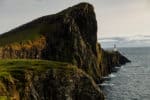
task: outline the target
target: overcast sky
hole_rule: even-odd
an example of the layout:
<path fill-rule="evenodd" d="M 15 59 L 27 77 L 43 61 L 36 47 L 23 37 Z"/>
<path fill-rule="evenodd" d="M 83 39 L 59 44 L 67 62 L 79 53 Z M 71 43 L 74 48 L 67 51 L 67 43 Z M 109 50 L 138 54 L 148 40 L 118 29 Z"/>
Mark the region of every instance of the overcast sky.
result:
<path fill-rule="evenodd" d="M 150 0 L 52 0 L 4 0 L 0 0 L 0 33 L 2 33 L 14 28 L 19 25 L 23 24 L 32 20 L 38 17 L 45 15 L 56 13 L 68 7 L 83 1 L 85 1 L 89 2 L 94 5 L 97 17 L 98 23 L 98 38 L 110 37 L 114 37 L 118 36 L 121 37 L 133 35 L 149 35 L 150 29 Z"/>

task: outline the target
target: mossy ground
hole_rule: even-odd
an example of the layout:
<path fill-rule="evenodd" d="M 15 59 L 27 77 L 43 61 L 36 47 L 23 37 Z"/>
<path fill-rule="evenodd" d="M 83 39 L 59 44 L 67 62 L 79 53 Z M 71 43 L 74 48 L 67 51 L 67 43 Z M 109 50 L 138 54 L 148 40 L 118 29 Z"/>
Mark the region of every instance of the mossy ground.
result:
<path fill-rule="evenodd" d="M 35 28 L 37 29 L 33 28 L 28 28 L 30 29 L 15 31 L 16 32 L 12 31 L 11 31 L 6 34 L 7 33 L 0 35 L 0 46 L 4 46 L 11 43 L 16 43 L 25 42 L 29 40 L 33 40 L 40 37 L 42 35 L 39 34 L 40 28 Z"/>
<path fill-rule="evenodd" d="M 7 96 L 0 96 L 0 100 L 8 100 Z"/>
<path fill-rule="evenodd" d="M 25 76 L 25 73 L 29 71 L 33 73 L 35 76 L 37 73 L 37 76 L 41 74 L 46 72 L 46 71 L 51 69 L 56 71 L 60 69 L 64 75 L 68 76 L 72 73 L 77 70 L 77 67 L 71 64 L 63 62 L 50 61 L 46 60 L 42 60 L 28 59 L 3 59 L 5 60 L 0 60 L 0 100 L 8 100 L 8 98 L 13 98 L 9 96 L 6 96 L 8 92 L 10 92 L 9 88 L 7 86 L 8 83 L 15 84 L 16 84 L 17 87 L 23 88 L 24 85 L 26 81 L 24 80 Z M 15 80 L 18 80 L 17 83 L 14 83 Z M 21 90 L 20 93 L 22 92 Z"/>
<path fill-rule="evenodd" d="M 74 67 L 69 67 L 72 66 L 67 63 L 61 62 L 52 61 L 42 60 L 25 59 L 12 59 L 14 60 L 10 59 L 6 59 L 4 60 L 0 60 L 0 77 L 4 76 L 6 76 L 4 77 L 9 76 L 9 72 L 16 71 L 30 70 L 37 71 L 44 71 L 51 68 L 67 68 L 65 69 L 69 68 L 69 69 Z"/>
<path fill-rule="evenodd" d="M 45 60 L 41 60 L 25 59 L 6 59 L 4 60 L 0 60 L 0 77 L 8 77 L 10 74 L 10 72 L 18 72 L 18 73 L 23 71 L 26 70 L 31 70 L 36 72 L 40 72 L 45 71 L 48 69 L 54 68 L 57 69 L 55 68 L 64 69 L 76 69 L 76 67 L 70 64 L 62 62 L 50 61 Z"/>

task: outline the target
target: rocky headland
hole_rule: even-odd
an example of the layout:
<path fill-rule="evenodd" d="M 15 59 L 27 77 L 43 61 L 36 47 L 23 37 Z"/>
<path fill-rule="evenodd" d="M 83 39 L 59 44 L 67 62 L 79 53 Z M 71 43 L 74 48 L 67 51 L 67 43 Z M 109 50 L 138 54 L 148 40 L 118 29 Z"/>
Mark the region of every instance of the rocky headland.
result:
<path fill-rule="evenodd" d="M 9 99 L 16 100 L 104 100 L 104 96 L 97 84 L 102 82 L 102 77 L 106 76 L 112 72 L 113 67 L 122 65 L 130 61 L 118 52 L 109 52 L 102 49 L 100 45 L 97 41 L 97 25 L 96 16 L 94 11 L 94 7 L 90 4 L 86 3 L 81 3 L 74 6 L 66 9 L 56 14 L 44 16 L 21 26 L 1 35 L 0 36 L 0 75 L 0 99 L 5 100 Z"/>

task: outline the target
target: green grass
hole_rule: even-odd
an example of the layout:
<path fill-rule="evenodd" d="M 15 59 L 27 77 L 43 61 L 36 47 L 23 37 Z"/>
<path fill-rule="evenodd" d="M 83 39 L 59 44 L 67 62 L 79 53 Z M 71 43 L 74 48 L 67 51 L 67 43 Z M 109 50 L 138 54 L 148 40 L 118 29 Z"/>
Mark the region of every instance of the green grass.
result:
<path fill-rule="evenodd" d="M 12 43 L 16 43 L 25 42 L 29 40 L 33 40 L 39 38 L 41 36 L 40 31 L 40 26 L 37 25 L 37 26 L 29 28 L 26 28 L 22 30 L 15 31 L 11 31 L 4 34 L 0 35 L 0 46 L 2 46 Z"/>
<path fill-rule="evenodd" d="M 61 30 L 61 28 L 60 28 L 62 24 L 61 25 L 63 19 L 61 18 L 67 18 L 65 17 L 73 11 L 78 11 L 82 10 L 79 8 L 84 8 L 85 3 L 80 3 L 82 4 L 71 7 L 68 7 L 71 9 L 65 9 L 62 11 L 52 15 L 48 15 L 38 18 L 27 23 L 20 26 L 0 35 L 0 46 L 4 46 L 9 44 L 12 43 L 20 43 L 24 42 L 23 43 L 29 40 L 33 40 L 40 37 L 41 35 L 46 34 L 58 32 L 58 30 Z"/>
<path fill-rule="evenodd" d="M 44 72 L 45 71 L 49 69 L 66 69 L 64 70 L 70 69 L 68 70 L 72 69 L 76 69 L 76 67 L 70 64 L 62 62 L 50 61 L 44 60 L 40 60 L 24 59 L 12 59 L 14 60 L 8 59 L 4 59 L 6 60 L 0 60 L 0 79 L 3 78 L 7 79 L 11 81 L 11 75 L 16 76 L 24 75 L 23 74 L 24 72 L 28 70 L 32 71 L 36 73 Z"/>
<path fill-rule="evenodd" d="M 2 96 L 0 93 L 0 100 L 10 100 L 7 98 L 12 98 L 6 93 L 11 93 L 11 91 L 6 87 L 8 87 L 7 84 L 10 83 L 15 85 L 17 90 L 20 94 L 21 95 L 24 89 L 24 87 L 26 83 L 28 80 L 26 80 L 26 76 L 30 75 L 31 72 L 31 76 L 35 77 L 37 76 L 44 75 L 47 70 L 50 70 L 50 73 L 52 70 L 52 74 L 57 75 L 60 77 L 65 75 L 65 77 L 70 77 L 70 75 L 71 75 L 79 69 L 75 66 L 71 64 L 63 62 L 49 61 L 45 60 L 41 60 L 25 59 L 3 59 L 5 60 L 0 60 L 0 92 L 3 92 Z M 10 86 L 11 88 L 11 85 Z"/>
<path fill-rule="evenodd" d="M 21 26 L 17 28 L 5 33 L 1 35 L 0 36 L 0 46 L 3 46 L 14 43 L 27 43 L 25 42 L 30 40 L 32 41 L 37 39 L 46 34 L 49 34 L 49 32 L 53 33 L 57 30 L 60 29 L 60 25 L 59 21 L 57 24 L 57 22 L 54 24 L 50 24 L 46 22 L 42 22 L 41 19 L 39 19 Z"/>
<path fill-rule="evenodd" d="M 8 100 L 7 96 L 0 96 L 0 100 Z"/>
<path fill-rule="evenodd" d="M 22 43 L 22 42 L 24 43 L 29 40 L 31 40 L 31 41 L 36 39 L 46 34 L 49 34 L 50 31 L 52 33 L 58 30 L 59 28 L 60 22 L 57 22 L 57 19 L 55 24 L 53 23 L 49 23 L 49 19 L 51 21 L 61 15 L 47 15 L 49 16 L 44 16 L 40 18 L 34 20 L 30 22 L 20 26 L 0 35 L 0 46 L 3 46 L 14 43 Z"/>
<path fill-rule="evenodd" d="M 70 64 L 64 62 L 50 61 L 46 60 L 26 59 L 3 59 L 5 60 L 0 60 L 0 71 L 9 70 L 14 70 L 18 69 L 22 70 L 23 68 L 23 70 L 27 69 L 32 70 L 44 70 L 50 68 L 70 68 L 69 66 Z"/>
<path fill-rule="evenodd" d="M 52 71 L 56 72 L 57 71 L 61 73 L 61 75 L 69 76 L 75 71 L 77 71 L 77 67 L 71 64 L 66 63 L 64 62 L 60 62 L 44 60 L 40 60 L 26 59 L 3 59 L 5 60 L 0 60 L 0 86 L 1 92 L 2 90 L 4 94 L 2 95 L 6 95 L 9 91 L 7 89 L 7 83 L 14 83 L 16 79 L 17 81 L 17 83 L 15 83 L 18 89 L 22 89 L 23 88 L 26 81 L 25 78 L 28 72 L 32 72 L 33 75 L 36 76 L 40 75 L 50 69 L 54 69 Z M 1 93 L 0 95 L 0 100 L 8 100 L 7 96 L 1 96 Z M 19 90 L 21 94 L 21 92 L 23 91 Z"/>

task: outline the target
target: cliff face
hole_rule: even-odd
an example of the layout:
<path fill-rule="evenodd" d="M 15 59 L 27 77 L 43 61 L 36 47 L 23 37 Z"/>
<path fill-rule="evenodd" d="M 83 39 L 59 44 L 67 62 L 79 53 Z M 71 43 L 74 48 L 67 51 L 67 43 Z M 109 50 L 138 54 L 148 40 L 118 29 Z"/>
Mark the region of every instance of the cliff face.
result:
<path fill-rule="evenodd" d="M 103 94 L 102 93 L 99 88 L 91 77 L 81 70 L 77 68 L 78 67 L 66 63 L 50 61 L 34 60 L 2 60 L 0 64 L 0 68 L 4 68 L 3 69 L 0 73 L 0 100 L 103 100 L 104 98 Z"/>
<path fill-rule="evenodd" d="M 89 4 L 85 3 L 81 3 L 81 4 L 69 8 L 57 14 L 42 17 L 16 29 L 4 34 L 0 36 L 2 46 L 0 50 L 0 57 L 1 59 L 8 58 L 30 58 L 35 59 L 35 58 L 51 60 L 58 61 L 69 62 L 76 65 L 80 68 L 87 72 L 88 74 L 92 75 L 94 79 L 98 81 L 101 76 L 101 73 L 99 73 L 101 70 L 100 66 L 100 62 L 98 60 L 100 57 L 101 49 L 97 42 L 97 24 L 96 20 L 93 6 Z M 32 40 L 23 38 L 25 37 L 30 37 L 35 32 L 40 36 L 37 38 Z M 9 36 L 9 34 L 14 34 L 14 36 L 12 36 L 12 40 L 10 40 L 11 44 L 7 40 L 7 36 Z M 24 35 L 20 41 L 14 38 L 21 34 L 25 34 Z M 35 30 L 37 27 L 37 31 L 31 31 L 31 29 Z M 26 29 L 28 33 L 26 33 L 25 35 Z"/>
<path fill-rule="evenodd" d="M 112 53 L 104 51 L 97 42 L 97 23 L 93 6 L 87 3 L 82 3 L 75 6 L 69 8 L 59 13 L 52 15 L 45 16 L 37 19 L 31 22 L 17 28 L 0 36 L 0 59 L 40 59 L 58 61 L 71 63 L 79 68 L 77 72 L 70 73 L 67 77 L 63 72 L 69 72 L 64 69 L 59 69 L 55 70 L 55 69 L 48 70 L 44 73 L 36 75 L 32 72 L 23 73 L 23 80 L 25 80 L 24 88 L 22 97 L 26 98 L 28 100 L 32 99 L 38 100 L 37 98 L 45 100 L 52 100 L 56 98 L 55 100 L 59 100 L 62 98 L 72 100 L 98 100 L 98 98 L 104 98 L 99 89 L 94 82 L 101 82 L 102 77 L 108 75 L 112 71 L 112 67 L 119 66 L 129 61 L 118 52 Z M 15 87 L 19 86 L 17 84 Z M 11 91 L 7 91 L 8 93 Z"/>
<path fill-rule="evenodd" d="M 45 47 L 46 43 L 46 41 L 45 37 L 41 37 L 37 39 L 36 39 L 33 41 L 29 40 L 24 43 L 25 42 L 17 43 L 18 42 L 10 44 L 0 47 L 0 59 L 9 59 L 7 58 L 12 59 L 17 59 L 22 58 L 26 59 L 24 58 L 36 59 L 40 59 L 42 55 L 42 51 Z"/>
<path fill-rule="evenodd" d="M 93 6 L 89 4 L 85 3 L 81 3 L 81 4 L 69 8 L 61 12 L 54 15 L 45 16 L 33 21 L 32 22 L 18 28 L 2 35 L 0 37 L 2 43 L 0 53 L 0 58 L 4 59 L 5 58 L 37 58 L 51 60 L 67 62 L 69 62 L 76 65 L 80 68 L 87 72 L 88 74 L 92 75 L 95 80 L 100 78 L 101 76 L 99 72 L 100 72 L 98 57 L 99 53 L 97 39 L 97 24 L 96 20 Z M 40 36 L 36 39 L 32 40 L 25 40 L 22 36 L 22 40 L 11 40 L 10 42 L 6 41 L 9 34 L 14 34 L 12 38 L 18 35 L 23 33 L 24 37 L 30 37 L 30 35 L 34 33 L 35 32 Z M 37 27 L 38 31 L 34 31 L 32 33 L 31 29 L 35 30 Z M 26 29 L 28 33 L 26 33 L 25 35 Z M 41 39 L 39 38 L 44 37 Z"/>
<path fill-rule="evenodd" d="M 101 65 L 102 69 L 105 69 L 101 71 L 102 75 L 102 76 L 106 76 L 112 72 L 113 72 L 114 67 L 118 66 L 119 68 L 122 64 L 123 65 L 128 62 L 130 62 L 130 60 L 129 60 L 124 56 L 117 51 L 116 52 L 112 51 L 104 51 L 102 48 L 102 54 Z"/>

